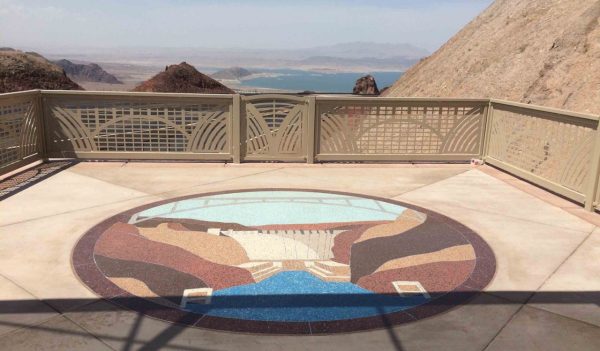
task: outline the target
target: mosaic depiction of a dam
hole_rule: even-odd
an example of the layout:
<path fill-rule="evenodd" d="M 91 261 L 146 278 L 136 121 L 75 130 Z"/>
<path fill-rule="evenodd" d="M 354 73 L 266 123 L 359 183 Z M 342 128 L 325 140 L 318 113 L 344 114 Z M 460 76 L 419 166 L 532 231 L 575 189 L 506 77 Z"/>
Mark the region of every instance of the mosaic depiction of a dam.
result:
<path fill-rule="evenodd" d="M 104 282 L 131 296 L 142 297 L 166 308 L 203 317 L 199 320 L 218 321 L 297 323 L 368 320 L 378 316 L 404 313 L 425 306 L 458 288 L 476 289 L 483 287 L 493 275 L 493 254 L 479 236 L 459 225 L 451 226 L 450 220 L 433 212 L 387 200 L 342 193 L 296 190 L 255 190 L 202 195 L 151 205 L 114 217 L 84 236 L 78 247 L 89 237 L 94 243 L 91 255 L 96 268 L 103 276 Z M 86 271 L 78 268 L 77 257 L 85 257 L 74 252 L 75 271 L 86 281 Z M 96 281 L 89 286 L 100 294 L 102 284 Z M 485 263 L 485 269 L 477 268 L 478 260 Z"/>

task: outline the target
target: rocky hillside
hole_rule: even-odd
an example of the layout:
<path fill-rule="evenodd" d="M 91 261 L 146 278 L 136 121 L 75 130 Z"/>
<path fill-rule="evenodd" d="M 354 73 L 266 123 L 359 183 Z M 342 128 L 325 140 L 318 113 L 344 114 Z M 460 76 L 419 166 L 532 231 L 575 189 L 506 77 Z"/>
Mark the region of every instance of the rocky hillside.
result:
<path fill-rule="evenodd" d="M 458 33 L 436 52 L 411 68 L 383 95 L 390 96 L 493 97 L 599 114 L 600 111 L 600 1 L 596 0 L 496 0 L 492 5 Z"/>
<path fill-rule="evenodd" d="M 239 67 L 232 67 L 218 71 L 210 76 L 215 79 L 230 80 L 238 80 L 245 77 L 252 75 L 252 72 L 246 69 Z"/>
<path fill-rule="evenodd" d="M 65 59 L 60 59 L 62 60 L 54 61 L 57 65 L 63 68 L 69 78 L 76 81 L 89 82 L 96 82 L 114 84 L 124 84 L 114 76 L 106 71 L 97 64 L 93 63 L 85 64 L 77 64 Z"/>
<path fill-rule="evenodd" d="M 37 89 L 70 90 L 83 90 L 80 86 L 67 77 L 62 68 L 47 60 L 37 53 L 24 52 L 7 48 L 3 48 L 0 52 L 0 93 Z"/>
<path fill-rule="evenodd" d="M 192 66 L 183 61 L 181 64 L 167 66 L 165 70 L 146 81 L 135 87 L 133 91 L 144 92 L 163 92 L 186 93 L 207 93 L 228 94 L 235 92 L 224 85 L 213 79 L 199 72 Z"/>

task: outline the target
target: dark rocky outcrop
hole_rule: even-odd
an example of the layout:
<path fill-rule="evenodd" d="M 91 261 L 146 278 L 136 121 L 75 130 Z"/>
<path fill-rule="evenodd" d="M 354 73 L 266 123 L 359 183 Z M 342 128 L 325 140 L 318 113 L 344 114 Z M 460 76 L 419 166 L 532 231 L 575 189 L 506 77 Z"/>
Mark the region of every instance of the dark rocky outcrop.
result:
<path fill-rule="evenodd" d="M 161 92 L 184 93 L 198 93 L 233 94 L 234 91 L 210 77 L 199 72 L 192 66 L 183 61 L 181 64 L 167 66 L 165 70 L 134 88 L 133 91 L 144 92 Z"/>
<path fill-rule="evenodd" d="M 68 78 L 63 69 L 40 55 L 35 53 L 27 53 L 12 49 L 4 50 L 0 50 L 0 93 L 37 89 L 62 90 L 83 90 L 79 85 Z"/>
<path fill-rule="evenodd" d="M 101 67 L 95 63 L 83 64 L 77 64 L 65 59 L 57 60 L 53 62 L 64 69 L 68 77 L 76 81 L 95 82 L 114 84 L 124 84 L 114 76 L 106 71 Z"/>
<path fill-rule="evenodd" d="M 358 95 L 379 95 L 379 91 L 374 77 L 370 75 L 365 75 L 367 76 L 362 77 L 357 80 L 353 89 L 353 94 Z"/>

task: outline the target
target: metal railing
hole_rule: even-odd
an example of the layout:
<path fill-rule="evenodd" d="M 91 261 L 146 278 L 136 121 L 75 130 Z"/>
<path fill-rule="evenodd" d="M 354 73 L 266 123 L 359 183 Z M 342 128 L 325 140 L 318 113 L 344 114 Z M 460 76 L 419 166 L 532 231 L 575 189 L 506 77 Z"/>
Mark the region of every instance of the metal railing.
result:
<path fill-rule="evenodd" d="M 294 96 L 285 94 L 223 95 L 108 92 L 42 91 L 0 94 L 0 175 L 39 159 L 60 158 L 127 160 L 131 159 L 219 161 L 372 162 L 384 161 L 435 162 L 465 162 L 478 158 L 592 209 L 600 200 L 600 132 L 598 128 L 598 116 L 493 99 L 388 98 L 329 95 Z"/>

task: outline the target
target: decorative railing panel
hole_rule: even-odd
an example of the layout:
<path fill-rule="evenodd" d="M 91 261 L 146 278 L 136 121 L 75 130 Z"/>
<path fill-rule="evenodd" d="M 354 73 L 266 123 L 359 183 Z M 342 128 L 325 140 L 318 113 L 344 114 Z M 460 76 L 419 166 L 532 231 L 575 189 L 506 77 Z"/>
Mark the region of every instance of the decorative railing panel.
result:
<path fill-rule="evenodd" d="M 29 93 L 9 94 L 0 97 L 0 172 L 5 172 L 19 167 L 30 161 L 32 162 L 41 157 L 40 121 L 38 111 L 38 106 L 37 101 L 39 96 L 37 92 L 27 92 Z"/>
<path fill-rule="evenodd" d="M 230 158 L 231 111 L 231 97 L 217 98 L 168 98 L 164 96 L 150 97 L 117 96 L 104 96 L 96 98 L 85 95 L 45 96 L 45 103 L 47 114 L 47 133 L 49 144 L 49 155 L 54 156 L 68 156 L 74 154 L 105 152 L 113 153 L 116 158 L 126 154 L 136 153 L 140 156 L 159 153 L 188 154 L 212 154 L 218 157 Z"/>
<path fill-rule="evenodd" d="M 597 125 L 597 120 L 571 117 L 525 107 L 514 106 L 503 104 L 494 104 L 489 127 L 489 134 L 488 161 L 511 171 L 514 170 L 533 181 L 539 180 L 548 184 L 543 185 L 551 186 L 553 190 L 578 201 L 582 201 L 588 184 Z"/>
<path fill-rule="evenodd" d="M 408 159 L 421 159 L 436 160 L 435 156 L 467 160 L 481 154 L 485 102 L 423 101 L 397 100 L 386 99 L 366 100 L 354 99 L 330 101 L 319 99 L 317 113 L 319 120 L 318 159 L 335 159 L 337 155 L 358 155 L 359 159 L 395 158 Z"/>
<path fill-rule="evenodd" d="M 567 111 L 493 99 L 384 98 L 330 95 L 302 96 L 266 94 L 254 96 L 105 92 L 32 91 L 0 95 L 0 175 L 42 158 L 200 160 L 245 161 L 339 161 L 343 162 L 380 161 L 468 161 L 472 158 L 484 158 L 486 162 L 580 203 L 589 209 L 600 204 L 600 144 L 599 117 Z"/>
<path fill-rule="evenodd" d="M 306 115 L 306 99 L 280 95 L 267 95 L 265 96 L 244 97 L 244 133 L 245 139 L 243 143 L 245 158 L 251 160 L 271 160 L 306 159 L 306 152 L 304 141 L 304 127 Z"/>

